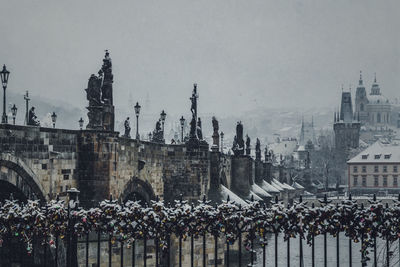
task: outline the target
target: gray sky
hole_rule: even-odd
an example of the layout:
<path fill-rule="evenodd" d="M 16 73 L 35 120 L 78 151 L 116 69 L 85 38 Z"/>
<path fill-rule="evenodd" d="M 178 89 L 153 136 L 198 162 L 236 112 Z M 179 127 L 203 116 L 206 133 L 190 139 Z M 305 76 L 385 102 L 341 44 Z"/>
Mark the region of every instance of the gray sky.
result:
<path fill-rule="evenodd" d="M 22 94 L 28 89 L 34 96 L 61 100 L 81 108 L 87 104 L 84 89 L 91 73 L 97 73 L 104 55 L 104 49 L 110 49 L 113 61 L 114 81 L 114 97 L 117 108 L 127 106 L 130 92 L 134 101 L 144 103 L 148 91 L 152 108 L 163 109 L 171 113 L 189 112 L 189 99 L 193 82 L 198 82 L 200 95 L 200 111 L 219 115 L 236 114 L 260 107 L 313 106 L 339 106 L 341 84 L 356 86 L 358 80 L 359 70 L 363 70 L 365 83 L 369 92 L 375 71 L 384 94 L 389 97 L 399 97 L 400 71 L 399 35 L 400 17 L 400 1 L 339 0 L 289 1 L 252 0 L 144 1 L 10 1 L 2 0 L 0 12 L 0 63 L 5 63 L 11 71 L 9 90 Z"/>

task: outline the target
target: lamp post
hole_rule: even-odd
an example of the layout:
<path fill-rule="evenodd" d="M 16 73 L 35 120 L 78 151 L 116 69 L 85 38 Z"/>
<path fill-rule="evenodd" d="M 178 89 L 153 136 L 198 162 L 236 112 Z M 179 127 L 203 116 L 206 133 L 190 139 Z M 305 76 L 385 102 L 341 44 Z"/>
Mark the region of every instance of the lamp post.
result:
<path fill-rule="evenodd" d="M 221 141 L 221 153 L 223 153 L 223 143 L 224 133 L 222 132 L 220 133 Z"/>
<path fill-rule="evenodd" d="M 136 117 L 136 123 L 137 121 L 136 130 L 136 139 L 138 140 L 140 139 L 139 130 L 139 124 L 138 120 L 140 112 L 141 107 L 138 102 L 137 102 L 135 106 L 134 106 Z"/>
<path fill-rule="evenodd" d="M 12 108 L 11 108 L 13 120 L 13 125 L 15 125 L 15 121 L 17 113 L 17 106 L 16 108 L 15 103 Z"/>
<path fill-rule="evenodd" d="M 185 122 L 185 118 L 183 116 L 180 118 L 181 132 L 181 140 L 182 144 L 184 142 L 183 135 L 183 131 Z"/>
<path fill-rule="evenodd" d="M 81 117 L 78 122 L 79 124 L 80 130 L 82 130 L 84 122 L 85 121 L 81 118 L 83 117 Z"/>
<path fill-rule="evenodd" d="M 8 121 L 7 115 L 6 112 L 6 90 L 8 82 L 8 80 L 10 72 L 7 70 L 5 65 L 3 65 L 3 69 L 0 73 L 3 90 L 3 108 L 2 123 L 7 123 Z"/>
<path fill-rule="evenodd" d="M 164 139 L 164 124 L 166 117 L 167 114 L 166 114 L 164 110 L 163 109 L 160 115 L 161 120 L 162 124 L 162 129 L 163 141 Z"/>
<path fill-rule="evenodd" d="M 75 188 L 70 188 L 72 189 L 67 190 L 68 198 L 67 212 L 68 212 L 67 216 L 68 216 L 67 247 L 67 266 L 78 266 L 77 263 L 77 257 L 76 253 L 77 249 L 76 250 L 77 244 L 77 237 L 74 235 L 72 235 L 73 226 L 75 222 L 74 222 L 72 218 L 70 218 L 71 209 L 74 210 L 78 208 L 79 204 L 79 198 L 78 198 L 80 191 Z"/>
<path fill-rule="evenodd" d="M 57 116 L 55 112 L 53 112 L 51 116 L 52 121 L 53 125 L 53 128 L 55 128 L 56 120 L 57 120 Z"/>

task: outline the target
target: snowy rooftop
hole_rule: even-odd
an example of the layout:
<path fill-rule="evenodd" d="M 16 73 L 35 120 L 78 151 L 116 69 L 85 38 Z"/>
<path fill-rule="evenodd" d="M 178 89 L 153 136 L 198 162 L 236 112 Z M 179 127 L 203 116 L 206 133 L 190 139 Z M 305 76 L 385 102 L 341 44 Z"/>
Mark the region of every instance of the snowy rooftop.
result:
<path fill-rule="evenodd" d="M 269 144 L 269 148 L 273 151 L 275 155 L 290 156 L 296 150 L 297 146 L 297 140 L 293 139 L 289 140 L 283 140 L 278 143 L 275 143 Z"/>
<path fill-rule="evenodd" d="M 265 181 L 263 181 L 261 185 L 261 188 L 270 193 L 280 193 L 280 190 L 275 187 L 269 183 Z"/>
<path fill-rule="evenodd" d="M 234 193 L 227 188 L 225 186 L 221 185 L 221 194 L 224 200 L 226 200 L 229 195 L 230 200 L 235 202 L 237 204 L 245 205 L 247 204 L 244 200 Z"/>
<path fill-rule="evenodd" d="M 251 191 L 252 191 L 258 195 L 259 196 L 267 198 L 272 198 L 272 195 L 271 195 L 266 191 L 262 188 L 256 184 L 254 183 L 255 184 L 251 185 Z"/>
<path fill-rule="evenodd" d="M 400 163 L 400 145 L 395 143 L 381 142 L 383 141 L 379 140 L 373 144 L 369 147 L 348 161 L 348 163 Z"/>
<path fill-rule="evenodd" d="M 294 190 L 296 189 L 286 183 L 282 183 L 277 180 L 278 179 L 273 179 L 272 181 L 272 185 L 276 187 L 281 187 L 277 189 L 281 189 L 282 187 L 282 190 Z"/>
<path fill-rule="evenodd" d="M 302 185 L 296 182 L 293 182 L 292 187 L 293 187 L 297 189 L 305 189 Z"/>

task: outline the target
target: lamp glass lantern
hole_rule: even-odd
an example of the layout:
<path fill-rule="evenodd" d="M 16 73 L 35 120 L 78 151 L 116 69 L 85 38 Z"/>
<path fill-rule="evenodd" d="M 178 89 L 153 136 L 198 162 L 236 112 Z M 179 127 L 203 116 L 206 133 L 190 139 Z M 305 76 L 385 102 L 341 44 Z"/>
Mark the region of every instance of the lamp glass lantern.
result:
<path fill-rule="evenodd" d="M 138 102 L 137 102 L 135 106 L 134 107 L 136 116 L 139 116 L 141 108 L 141 107 Z"/>
<path fill-rule="evenodd" d="M 82 118 L 83 117 L 81 117 L 78 122 L 79 124 L 80 129 L 82 130 L 84 121 Z"/>
<path fill-rule="evenodd" d="M 163 109 L 160 115 L 160 119 L 161 117 L 162 122 L 164 122 L 166 118 L 166 114 L 167 115 Z"/>
<path fill-rule="evenodd" d="M 7 123 L 8 121 L 6 111 L 6 89 L 10 72 L 7 70 L 5 65 L 3 65 L 3 68 L 0 74 L 3 90 L 3 110 L 2 119 L 2 123 Z"/>
<path fill-rule="evenodd" d="M 8 83 L 8 80 L 10 72 L 7 70 L 5 65 L 3 65 L 3 70 L 0 72 L 1 80 L 3 88 L 6 88 Z"/>
<path fill-rule="evenodd" d="M 15 121 L 17 113 L 17 108 L 15 104 L 13 104 L 13 108 L 12 106 L 11 110 L 13 118 L 13 123 L 15 126 Z"/>
<path fill-rule="evenodd" d="M 185 122 L 185 118 L 182 116 L 180 119 L 180 123 L 181 127 L 184 127 Z"/>
<path fill-rule="evenodd" d="M 57 119 L 57 116 L 55 112 L 53 112 L 51 116 L 52 122 L 53 124 L 53 128 L 55 128 L 55 124 Z"/>

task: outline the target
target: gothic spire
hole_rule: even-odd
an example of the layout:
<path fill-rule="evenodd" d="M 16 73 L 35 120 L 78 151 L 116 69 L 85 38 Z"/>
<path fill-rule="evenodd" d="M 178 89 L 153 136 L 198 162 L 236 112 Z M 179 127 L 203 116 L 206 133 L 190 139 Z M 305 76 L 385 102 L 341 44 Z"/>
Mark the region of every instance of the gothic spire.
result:
<path fill-rule="evenodd" d="M 360 74 L 359 85 L 362 86 L 363 85 L 362 72 L 360 69 Z"/>

